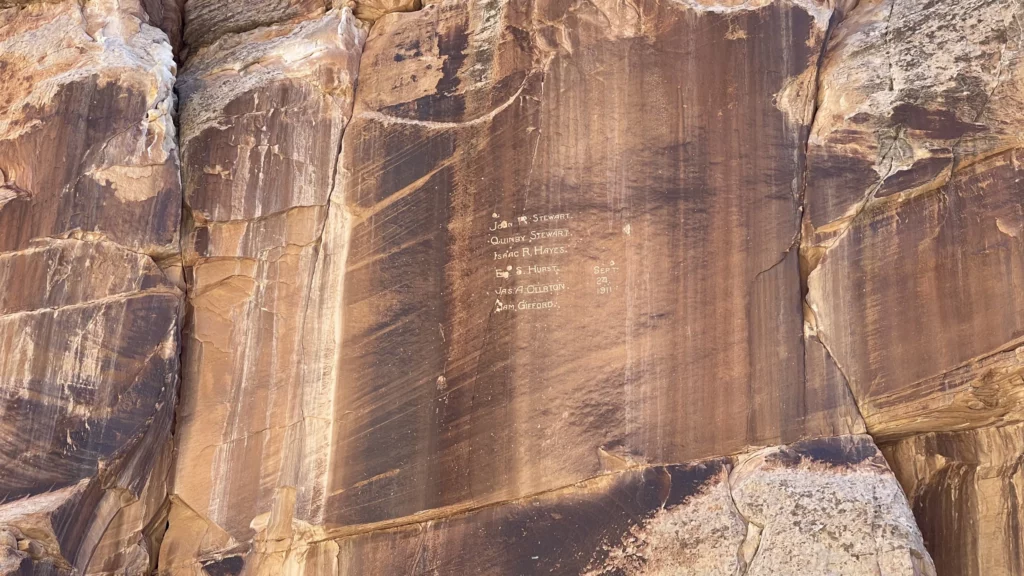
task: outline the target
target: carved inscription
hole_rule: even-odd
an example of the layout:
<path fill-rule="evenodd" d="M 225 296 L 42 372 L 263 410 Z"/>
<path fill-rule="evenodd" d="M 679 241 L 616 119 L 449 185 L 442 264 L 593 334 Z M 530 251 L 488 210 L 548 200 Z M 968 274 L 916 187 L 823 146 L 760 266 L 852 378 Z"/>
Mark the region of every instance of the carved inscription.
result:
<path fill-rule="evenodd" d="M 492 213 L 492 222 L 488 230 L 487 241 L 492 250 L 496 283 L 494 311 L 502 313 L 551 310 L 558 308 L 558 296 L 567 290 L 568 286 L 562 274 L 570 253 L 572 232 L 568 226 L 573 217 L 568 213 L 518 215 L 504 220 L 498 213 Z"/>

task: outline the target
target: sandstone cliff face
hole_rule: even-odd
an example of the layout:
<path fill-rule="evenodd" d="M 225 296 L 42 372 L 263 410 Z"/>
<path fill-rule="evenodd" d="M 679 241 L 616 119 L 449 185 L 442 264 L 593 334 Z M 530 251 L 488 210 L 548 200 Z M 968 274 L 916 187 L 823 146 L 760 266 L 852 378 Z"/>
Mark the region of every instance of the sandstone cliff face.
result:
<path fill-rule="evenodd" d="M 1024 574 L 1015 519 L 1021 511 L 1014 489 L 1021 450 L 1013 438 L 1021 420 L 1022 369 L 1018 352 L 1024 332 L 1022 235 L 1024 210 L 1020 166 L 1022 6 L 1015 2 L 920 3 L 862 1 L 833 34 L 822 65 L 817 115 L 808 143 L 808 181 L 802 250 L 808 272 L 809 327 L 846 377 L 871 435 L 887 443 L 883 448 L 909 496 L 940 575 Z"/>
<path fill-rule="evenodd" d="M 189 291 L 182 401 L 178 411 L 178 451 L 174 477 L 173 517 L 165 542 L 162 566 L 175 571 L 208 552 L 245 546 L 259 530 L 253 522 L 276 506 L 294 508 L 295 521 L 320 525 L 331 441 L 332 401 L 320 335 L 330 340 L 335 328 L 320 303 L 337 295 L 322 277 L 330 254 L 321 248 L 325 237 L 336 235 L 338 223 L 328 218 L 342 131 L 350 116 L 363 32 L 349 10 L 335 10 L 299 24 L 272 25 L 250 32 L 224 36 L 211 45 L 192 52 L 179 80 L 181 137 L 187 220 L 183 252 Z M 210 528 L 217 529 L 217 539 L 210 540 Z"/>
<path fill-rule="evenodd" d="M 1022 387 L 1024 190 L 1019 172 L 1023 6 L 1013 0 L 903 1 L 527 0 L 261 0 L 239 4 L 217 0 L 0 0 L 0 439 L 0 573 L 220 575 L 533 574 L 602 575 L 733 574 L 1024 574 L 1019 542 Z"/>
<path fill-rule="evenodd" d="M 426 523 L 338 540 L 339 574 L 533 574 L 641 575 L 826 574 L 931 574 L 916 527 L 898 485 L 869 437 L 847 437 L 807 441 L 787 447 L 770 448 L 733 458 L 713 459 L 686 464 L 632 469 L 517 502 Z"/>
<path fill-rule="evenodd" d="M 156 542 L 146 530 L 159 516 L 170 457 L 171 430 L 179 377 L 179 321 L 182 299 L 178 241 L 181 202 L 172 95 L 175 67 L 165 35 L 150 25 L 140 6 L 92 1 L 82 6 L 72 3 L 40 4 L 0 9 L 0 66 L 5 80 L 0 90 L 0 352 L 0 565 L 5 573 L 100 573 L 124 570 L 138 574 L 156 565 Z"/>

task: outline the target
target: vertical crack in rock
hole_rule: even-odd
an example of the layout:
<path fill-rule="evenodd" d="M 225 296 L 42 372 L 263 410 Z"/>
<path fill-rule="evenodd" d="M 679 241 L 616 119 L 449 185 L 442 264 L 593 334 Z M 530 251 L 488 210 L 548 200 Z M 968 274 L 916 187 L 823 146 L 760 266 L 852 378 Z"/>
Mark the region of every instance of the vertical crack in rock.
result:
<path fill-rule="evenodd" d="M 845 9 L 837 7 L 830 17 L 816 64 L 811 101 L 813 106 L 804 141 L 804 159 L 799 198 L 801 222 L 796 240 L 799 246 L 800 260 L 798 269 L 803 317 L 803 376 L 808 381 L 813 381 L 818 375 L 809 373 L 808 356 L 817 356 L 824 352 L 823 364 L 835 366 L 840 382 L 830 381 L 825 373 L 820 377 L 826 382 L 831 382 L 828 388 L 842 387 L 840 403 L 853 407 L 854 412 L 849 415 L 855 420 L 850 431 L 859 432 L 864 431 L 863 416 L 847 377 L 821 337 L 809 298 L 808 278 L 814 271 L 824 253 L 822 249 L 812 246 L 813 229 L 807 210 L 807 188 L 810 180 L 808 158 L 810 153 L 811 139 L 816 130 L 822 89 L 822 70 L 833 35 L 850 13 L 857 9 L 856 4 Z M 822 351 L 814 351 L 813 346 L 820 346 Z M 812 234 L 806 234 L 805 230 L 811 230 Z"/>
<path fill-rule="evenodd" d="M 1011 185 L 1020 179 L 1013 115 L 1021 3 L 969 0 L 979 18 L 957 20 L 941 9 L 924 20 L 903 1 L 866 1 L 847 9 L 809 0 L 729 2 L 675 0 L 554 2 L 366 0 L 352 7 L 373 33 L 335 0 L 161 0 L 40 3 L 0 0 L 0 69 L 26 81 L 0 86 L 0 188 L 0 495 L 0 569 L 71 574 L 131 573 L 374 576 L 433 571 L 495 575 L 562 572 L 602 576 L 778 574 L 802 571 L 931 575 L 935 571 L 897 483 L 863 428 L 883 437 L 932 542 L 944 510 L 1020 533 L 1020 518 L 984 516 L 985 502 L 1019 503 L 1021 450 L 1010 438 L 1024 409 L 1018 317 L 1016 299 L 1005 287 L 985 282 L 1019 261 L 1024 224 Z M 980 553 L 962 555 L 965 573 L 1020 565 L 1019 545 L 1000 542 L 999 568 Z M 900 264 L 912 254 L 918 263 L 953 253 L 952 268 L 920 271 Z M 959 419 L 990 428 L 905 437 Z M 914 34 L 932 25 L 954 55 L 939 54 Z M 935 337 L 932 348 L 917 350 L 902 325 Z M 937 313 L 906 295 L 932 294 Z"/>
<path fill-rule="evenodd" d="M 215 14 L 231 8 L 198 0 L 192 10 L 206 10 L 204 19 L 186 19 L 185 40 L 193 39 L 179 83 L 183 175 L 187 213 L 183 258 L 189 274 L 190 323 L 183 371 L 184 393 L 178 421 L 178 456 L 174 473 L 174 497 L 160 565 L 167 571 L 203 568 L 207 572 L 244 566 L 254 574 L 278 574 L 306 556 L 308 544 L 320 535 L 333 418 L 334 346 L 332 307 L 341 306 L 340 289 L 328 293 L 339 270 L 323 270 L 327 260 L 336 261 L 345 239 L 332 236 L 338 213 L 335 207 L 344 127 L 351 115 L 364 30 L 347 7 L 324 11 L 322 3 L 295 17 L 287 6 L 259 5 L 249 14 Z"/>

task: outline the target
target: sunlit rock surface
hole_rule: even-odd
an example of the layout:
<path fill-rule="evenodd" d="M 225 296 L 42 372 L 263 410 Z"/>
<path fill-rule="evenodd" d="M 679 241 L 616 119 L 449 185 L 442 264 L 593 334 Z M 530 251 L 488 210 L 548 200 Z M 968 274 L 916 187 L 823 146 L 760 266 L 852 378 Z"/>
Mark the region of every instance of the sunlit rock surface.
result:
<path fill-rule="evenodd" d="M 363 53 L 354 117 L 343 138 L 340 191 L 351 225 L 344 293 L 342 370 L 335 394 L 335 431 L 326 520 L 341 525 L 381 522 L 435 508 L 475 506 L 565 486 L 623 465 L 675 463 L 810 437 L 864 430 L 845 386 L 808 388 L 805 376 L 798 250 L 803 144 L 813 106 L 813 80 L 830 14 L 824 7 L 780 3 L 722 13 L 665 0 L 643 4 L 538 2 L 530 9 L 506 2 L 441 3 L 411 14 L 391 14 L 375 22 Z"/>
<path fill-rule="evenodd" d="M 337 297 L 329 282 L 321 282 L 326 257 L 322 238 L 340 233 L 328 213 L 343 129 L 350 115 L 364 31 L 347 8 L 296 24 L 282 24 L 222 37 L 215 44 L 192 51 L 179 80 L 181 141 L 186 213 L 183 253 L 188 289 L 182 397 L 178 410 L 177 457 L 173 479 L 172 521 L 164 543 L 161 570 L 198 569 L 197 559 L 209 550 L 250 546 L 258 531 L 257 518 L 277 507 L 294 507 L 297 520 L 320 524 L 330 449 L 332 365 L 320 349 L 333 339 L 334 326 L 320 302 Z"/>
<path fill-rule="evenodd" d="M 1018 520 L 1024 378 L 1024 181 L 1021 176 L 1022 6 L 1015 0 L 751 0 L 254 0 L 0 0 L 0 574 L 324 575 L 457 574 L 675 575 L 808 574 L 963 575 L 1024 574 Z"/>
<path fill-rule="evenodd" d="M 34 3 L 0 9 L 0 179 L 0 550 L 0 564 L 5 574 L 143 573 L 156 565 L 157 543 L 145 529 L 161 522 L 179 375 L 179 322 L 182 299 L 178 234 L 181 201 L 172 94 L 175 66 L 165 34 L 151 25 L 141 7 L 128 2 Z"/>

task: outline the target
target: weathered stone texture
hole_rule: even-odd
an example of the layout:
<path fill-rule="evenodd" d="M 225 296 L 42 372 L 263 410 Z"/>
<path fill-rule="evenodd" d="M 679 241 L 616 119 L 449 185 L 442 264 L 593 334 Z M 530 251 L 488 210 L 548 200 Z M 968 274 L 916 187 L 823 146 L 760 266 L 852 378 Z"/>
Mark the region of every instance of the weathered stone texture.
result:
<path fill-rule="evenodd" d="M 182 298 L 175 269 L 181 201 L 174 127 L 172 120 L 174 67 L 169 43 L 137 4 L 93 1 L 32 4 L 0 10 L 0 182 L 0 536 L 0 563 L 5 573 L 46 574 L 104 573 L 148 567 L 158 551 L 142 532 L 158 516 L 166 467 L 178 380 L 178 320 Z"/>
<path fill-rule="evenodd" d="M 1009 524 L 1021 512 L 1011 484 L 1022 448 L 1008 436 L 1022 419 L 1023 372 L 1019 350 L 1024 338 L 1024 196 L 1021 165 L 1024 5 L 1012 0 L 914 2 L 898 0 L 862 0 L 834 30 L 821 67 L 816 117 L 809 138 L 802 253 L 807 284 L 807 328 L 848 382 L 870 433 L 892 443 L 885 449 L 909 495 L 940 574 L 1024 574 L 1018 530 Z"/>
<path fill-rule="evenodd" d="M 818 108 L 809 142 L 804 254 L 811 263 L 808 302 L 817 333 L 849 380 L 871 432 L 887 436 L 946 428 L 958 417 L 976 426 L 992 422 L 1015 410 L 1010 378 L 996 378 L 972 393 L 965 384 L 985 378 L 987 356 L 1017 347 L 1024 336 L 1024 298 L 1019 288 L 1024 278 L 1024 214 L 1019 155 L 1021 88 L 1024 83 L 1020 24 L 1024 9 L 1013 1 L 942 2 L 920 3 L 894 0 L 861 2 L 835 30 L 822 66 Z M 914 419 L 899 413 L 913 404 Z M 994 403 L 985 400 L 996 395 L 1007 401 Z"/>
<path fill-rule="evenodd" d="M 142 5 L 149 17 L 150 24 L 158 27 L 165 32 L 175 54 L 179 55 L 183 46 L 183 28 L 184 6 L 185 0 L 142 0 Z"/>
<path fill-rule="evenodd" d="M 229 34 L 191 54 L 179 80 L 181 137 L 186 210 L 184 255 L 190 306 L 185 335 L 182 400 L 178 410 L 178 446 L 169 531 L 164 541 L 161 569 L 198 570 L 197 558 L 234 547 L 249 547 L 261 537 L 257 519 L 280 507 L 306 523 L 319 523 L 330 448 L 331 392 L 320 387 L 333 366 L 323 364 L 317 334 L 333 332 L 333 325 L 318 304 L 318 269 L 323 263 L 322 237 L 331 229 L 327 220 L 328 204 L 335 178 L 342 131 L 350 115 L 359 57 L 365 33 L 347 8 L 295 24 L 268 25 L 242 34 Z"/>
<path fill-rule="evenodd" d="M 848 436 L 733 458 L 756 447 L 864 431 L 844 378 L 821 345 L 804 346 L 799 253 L 804 143 L 813 114 L 814 82 L 832 11 L 811 3 L 765 3 L 721 10 L 683 3 L 452 2 L 380 16 L 367 38 L 347 10 L 230 33 L 192 45 L 179 85 L 186 214 L 184 257 L 191 309 L 188 320 L 177 461 L 160 565 L 162 573 L 331 574 L 453 573 L 692 574 L 791 571 L 809 561 L 817 571 L 928 573 L 931 565 L 898 487 L 868 439 Z M 784 506 L 815 509 L 787 528 Z M 823 521 L 843 547 L 807 532 Z M 702 85 L 683 81 L 697 73 L 707 77 Z"/>
<path fill-rule="evenodd" d="M 335 403 L 337 423 L 326 519 L 337 525 L 379 522 L 435 508 L 473 506 L 564 486 L 626 464 L 680 462 L 813 436 L 860 431 L 859 418 L 846 390 L 805 390 L 798 255 L 803 142 L 813 106 L 813 79 L 831 12 L 811 4 L 773 3 L 718 12 L 671 1 L 578 3 L 446 2 L 409 14 L 390 14 L 375 22 L 364 51 L 354 117 L 344 136 L 341 189 L 352 223 L 345 283 L 343 366 Z"/>
<path fill-rule="evenodd" d="M 355 3 L 354 13 L 359 19 L 370 22 L 374 21 L 389 13 L 398 12 L 407 12 L 419 10 L 423 4 L 430 4 L 431 2 L 423 2 L 420 0 L 360 0 Z"/>
<path fill-rule="evenodd" d="M 940 576 L 977 576 L 999 574 L 1014 575 L 1024 573 L 1024 559 L 1021 555 L 1022 519 L 1021 495 L 1024 491 L 1024 475 L 1020 466 L 1024 458 L 1024 425 L 1018 424 L 999 427 L 989 427 L 961 432 L 942 432 L 913 436 L 882 447 L 910 500 L 927 545 L 933 556 Z"/>
<path fill-rule="evenodd" d="M 818 97 L 819 105 L 809 142 L 808 219 L 814 230 L 807 239 L 815 243 L 832 244 L 864 206 L 887 198 L 889 205 L 939 187 L 949 180 L 952 170 L 1020 144 L 1019 113 L 1021 106 L 1021 6 L 1013 0 L 984 0 L 917 2 L 906 0 L 866 0 L 859 3 L 836 28 L 821 67 Z"/>
<path fill-rule="evenodd" d="M 131 249 L 162 257 L 177 253 L 180 201 L 174 125 L 171 119 L 175 65 L 163 33 L 147 24 L 142 10 L 118 10 L 114 2 L 92 1 L 80 7 L 77 3 L 37 4 L 0 11 L 0 68 L 11 81 L 0 87 L 0 251 L 24 250 L 37 237 L 105 238 Z"/>
<path fill-rule="evenodd" d="M 810 278 L 809 298 L 821 337 L 849 379 L 871 431 L 887 436 L 945 428 L 951 417 L 976 426 L 993 422 L 1008 412 L 1019 418 L 1018 384 L 1022 375 L 1018 364 L 1012 360 L 1000 377 L 991 377 L 992 354 L 1020 345 L 1024 330 L 1024 243 L 1014 227 L 1023 224 L 1020 150 L 1003 152 L 957 171 L 946 186 L 901 202 L 868 207 L 828 252 Z M 920 421 L 907 418 L 911 405 Z"/>
<path fill-rule="evenodd" d="M 1024 6 L 1017 0 L 254 0 L 0 0 L 0 573 L 219 575 L 559 574 L 596 576 L 825 574 L 956 575 L 1024 574 L 1018 500 L 1024 419 L 1024 207 L 1020 112 L 1024 107 Z M 883 443 L 893 473 L 865 431 Z"/>
<path fill-rule="evenodd" d="M 754 553 L 745 572 L 748 576 L 786 574 L 934 574 L 934 569 L 904 495 L 881 454 L 869 438 L 854 436 L 809 440 L 790 446 L 765 449 L 741 461 L 730 477 L 734 500 L 740 512 L 758 533 L 756 537 L 748 533 L 748 540 L 759 538 L 753 545 Z"/>
<path fill-rule="evenodd" d="M 211 44 L 229 34 L 249 32 L 267 26 L 288 22 L 296 23 L 309 18 L 323 15 L 329 2 L 322 0 L 252 0 L 245 2 L 225 2 L 221 0 L 184 0 L 184 43 L 192 50 Z"/>
<path fill-rule="evenodd" d="M 450 574 L 498 575 L 517 574 L 574 574 L 592 576 L 698 576 L 757 574 L 847 574 L 935 574 L 899 486 L 869 437 L 844 437 L 810 441 L 730 458 L 707 460 L 679 465 L 644 467 L 613 473 L 546 494 L 423 523 L 332 540 L 323 539 L 282 556 L 276 565 L 300 574 L 359 576 Z M 266 562 L 266 555 L 238 555 L 218 561 L 252 574 L 261 573 L 253 561 Z"/>

